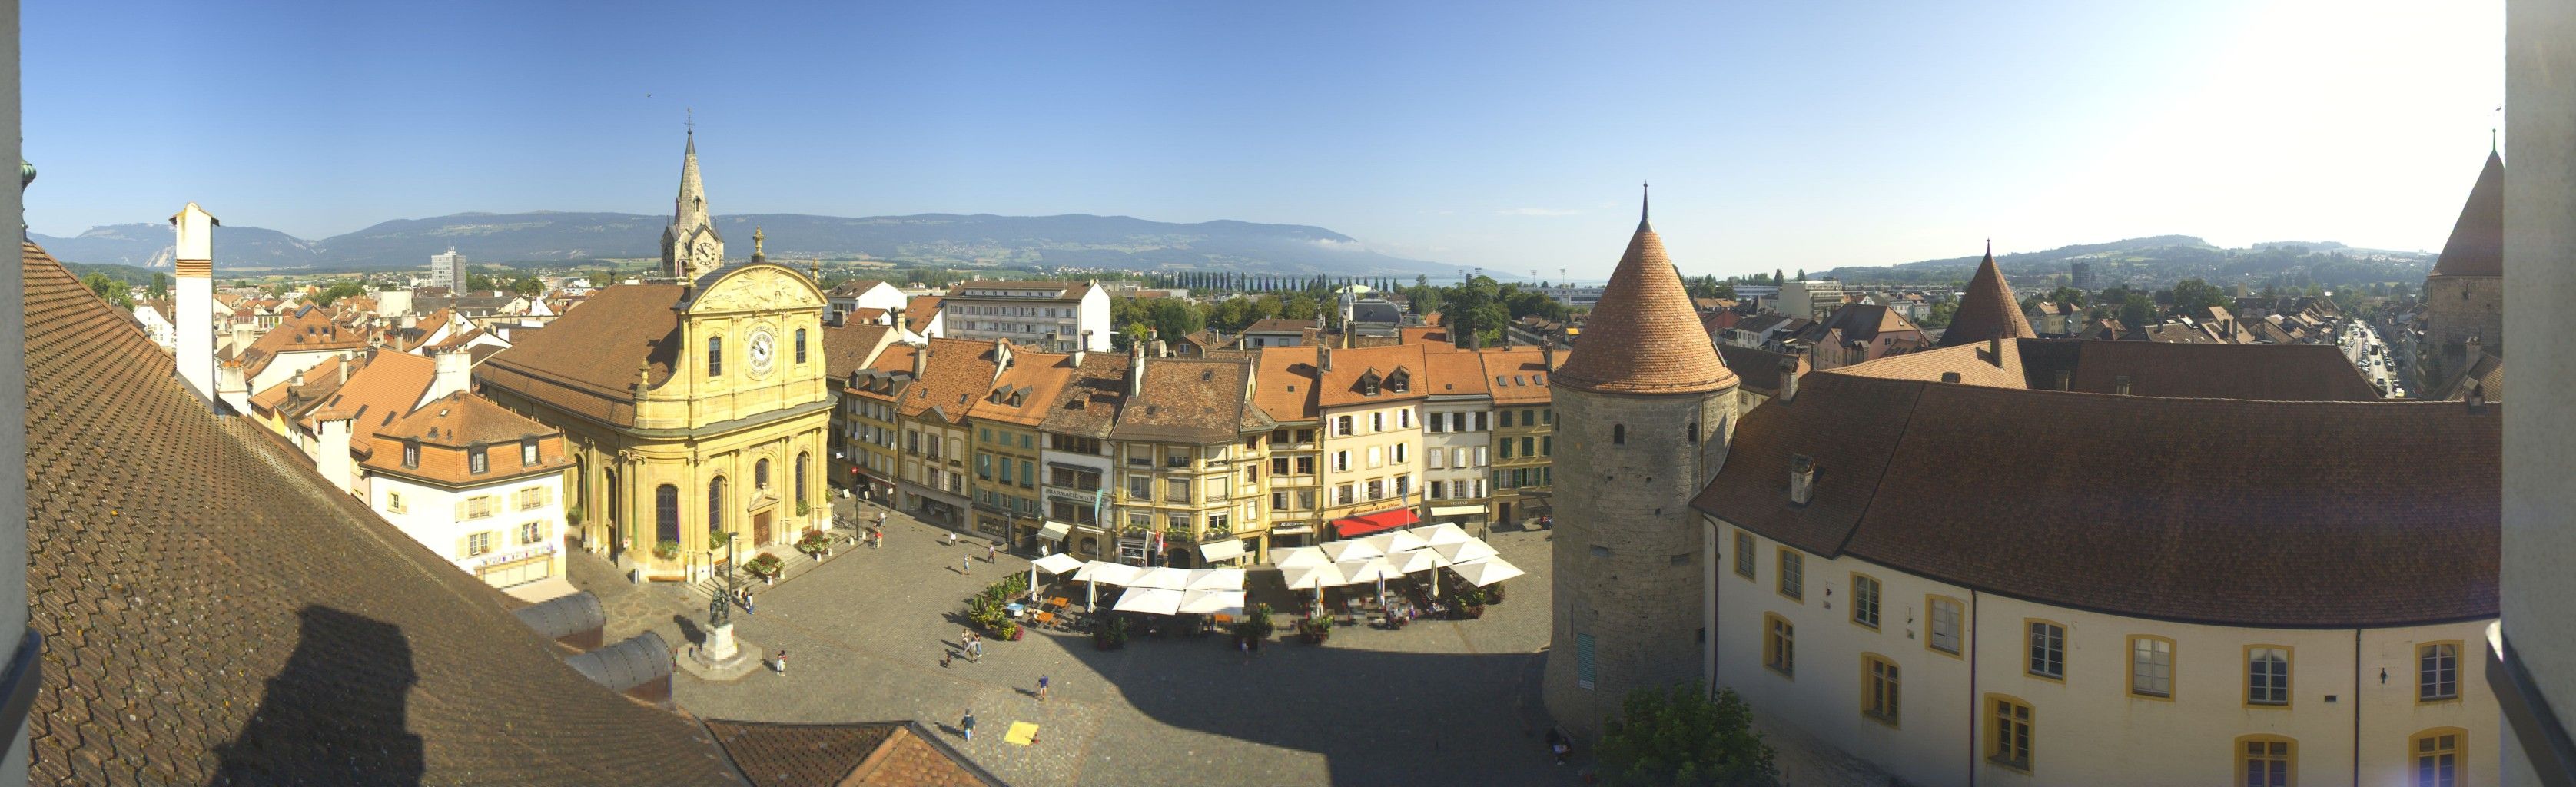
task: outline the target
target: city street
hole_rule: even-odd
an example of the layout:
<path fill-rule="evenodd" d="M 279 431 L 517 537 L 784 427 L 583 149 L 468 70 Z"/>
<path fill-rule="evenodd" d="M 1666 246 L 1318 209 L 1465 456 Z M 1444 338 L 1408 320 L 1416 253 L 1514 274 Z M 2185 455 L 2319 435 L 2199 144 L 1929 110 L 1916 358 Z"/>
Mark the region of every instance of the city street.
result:
<path fill-rule="evenodd" d="M 2353 320 L 2344 326 L 2340 343 L 2346 357 L 2389 398 L 2402 397 L 2408 394 L 2397 368 L 2390 348 L 2365 321 Z"/>

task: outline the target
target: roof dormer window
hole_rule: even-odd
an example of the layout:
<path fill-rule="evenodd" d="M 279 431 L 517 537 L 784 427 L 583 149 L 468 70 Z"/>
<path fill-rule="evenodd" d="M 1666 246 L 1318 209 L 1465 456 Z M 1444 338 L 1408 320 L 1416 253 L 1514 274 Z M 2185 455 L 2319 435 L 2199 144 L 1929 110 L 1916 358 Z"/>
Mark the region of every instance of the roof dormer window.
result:
<path fill-rule="evenodd" d="M 1360 392 L 1365 396 L 1374 396 L 1380 394 L 1380 379 L 1374 372 L 1362 374 L 1358 381 Z"/>
<path fill-rule="evenodd" d="M 1386 383 L 1389 389 L 1398 393 L 1408 392 L 1410 387 L 1409 382 L 1409 373 L 1402 369 L 1398 369 L 1387 377 Z"/>

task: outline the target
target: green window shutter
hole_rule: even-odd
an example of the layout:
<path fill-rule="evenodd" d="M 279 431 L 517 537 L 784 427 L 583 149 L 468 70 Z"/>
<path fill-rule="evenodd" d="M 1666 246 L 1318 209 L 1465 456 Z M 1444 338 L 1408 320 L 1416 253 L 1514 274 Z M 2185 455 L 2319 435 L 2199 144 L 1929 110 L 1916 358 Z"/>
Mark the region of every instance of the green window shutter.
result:
<path fill-rule="evenodd" d="M 1596 641 L 1594 636 L 1589 634 L 1578 634 L 1576 646 L 1578 688 L 1586 690 L 1594 689 L 1597 676 L 1596 667 Z"/>

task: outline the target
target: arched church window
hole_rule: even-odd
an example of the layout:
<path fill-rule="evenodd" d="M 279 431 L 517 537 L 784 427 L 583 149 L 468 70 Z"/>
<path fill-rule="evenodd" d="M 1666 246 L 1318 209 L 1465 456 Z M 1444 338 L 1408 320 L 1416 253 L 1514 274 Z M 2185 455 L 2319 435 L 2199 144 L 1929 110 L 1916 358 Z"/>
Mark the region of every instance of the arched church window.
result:
<path fill-rule="evenodd" d="M 722 337 L 710 337 L 707 341 L 706 357 L 707 371 L 708 376 L 719 376 L 723 373 L 722 354 Z"/>
<path fill-rule="evenodd" d="M 679 491 L 675 485 L 663 484 L 656 489 L 657 537 L 660 541 L 678 542 L 680 538 L 680 514 Z"/>
<path fill-rule="evenodd" d="M 707 525 L 711 533 L 721 531 L 724 525 L 724 500 L 726 488 L 726 479 L 720 476 L 710 480 L 707 496 L 708 508 Z"/>

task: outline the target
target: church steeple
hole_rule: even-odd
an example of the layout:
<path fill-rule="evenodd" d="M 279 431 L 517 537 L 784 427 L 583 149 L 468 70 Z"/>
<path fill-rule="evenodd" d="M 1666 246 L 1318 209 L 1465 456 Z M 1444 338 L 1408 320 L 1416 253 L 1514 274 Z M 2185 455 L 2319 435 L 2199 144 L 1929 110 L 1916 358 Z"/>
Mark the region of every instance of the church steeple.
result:
<path fill-rule="evenodd" d="M 672 219 L 662 239 L 663 275 L 692 280 L 723 265 L 723 241 L 708 211 L 694 140 L 693 119 L 687 136 L 681 181 Z"/>

